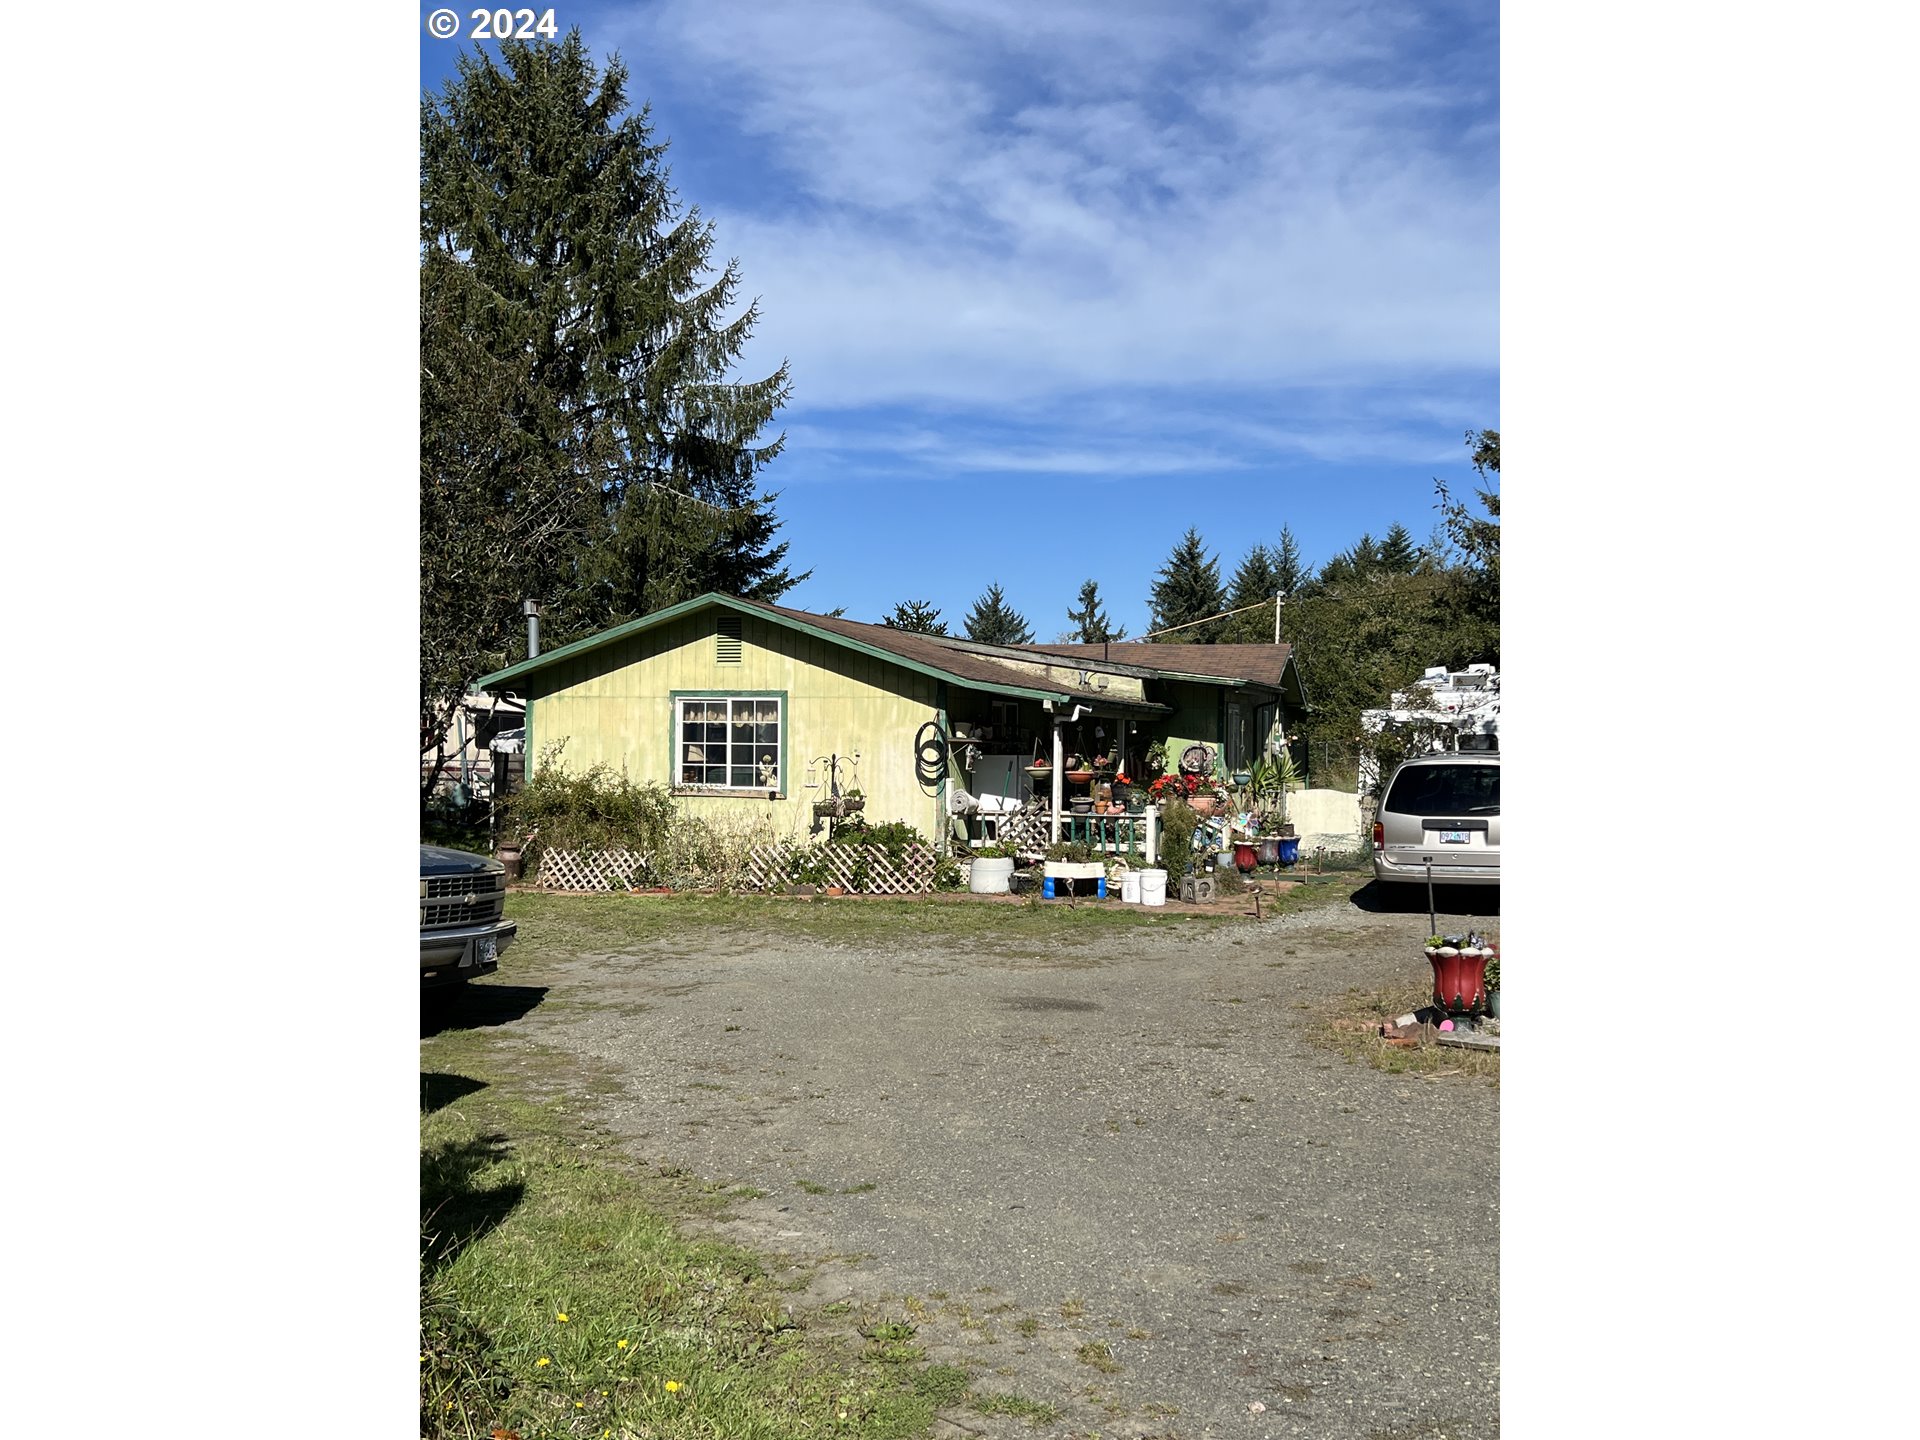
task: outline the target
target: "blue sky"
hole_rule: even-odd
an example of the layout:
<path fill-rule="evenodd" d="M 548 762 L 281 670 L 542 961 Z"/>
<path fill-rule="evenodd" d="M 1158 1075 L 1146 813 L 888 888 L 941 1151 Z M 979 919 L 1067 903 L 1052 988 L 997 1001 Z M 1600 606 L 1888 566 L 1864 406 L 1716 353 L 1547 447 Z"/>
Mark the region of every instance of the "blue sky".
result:
<path fill-rule="evenodd" d="M 815 571 L 784 603 L 872 620 L 903 598 L 931 599 L 952 626 L 995 580 L 1044 640 L 1060 633 L 1082 580 L 1096 578 L 1110 613 L 1136 635 L 1145 629 L 1149 585 L 1186 526 L 1196 525 L 1227 576 L 1247 549 L 1291 526 L 1310 565 L 1398 521 L 1423 540 L 1434 525 L 1433 478 L 1469 488 L 1464 431 L 1498 424 L 1498 31 L 1493 3 L 1037 4 L 997 0 L 856 0 L 835 4 L 655 2 L 556 8 L 600 60 L 616 50 L 631 69 L 630 98 L 650 103 L 681 197 L 715 222 L 717 254 L 736 257 L 762 319 L 741 369 L 755 377 L 788 360 L 795 394 L 779 420 L 789 447 L 767 473 L 797 568 Z M 438 89 L 457 49 L 421 29 L 422 84 Z"/>

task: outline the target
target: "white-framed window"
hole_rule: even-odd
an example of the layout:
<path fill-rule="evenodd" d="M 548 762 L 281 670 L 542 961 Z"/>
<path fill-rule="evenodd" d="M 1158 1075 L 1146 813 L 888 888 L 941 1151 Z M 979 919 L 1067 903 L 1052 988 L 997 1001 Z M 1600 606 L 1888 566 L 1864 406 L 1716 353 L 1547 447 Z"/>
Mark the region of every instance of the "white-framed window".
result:
<path fill-rule="evenodd" d="M 784 699 L 778 696 L 723 695 L 674 697 L 675 788 L 711 791 L 777 792 L 783 789 L 781 773 L 783 751 Z"/>

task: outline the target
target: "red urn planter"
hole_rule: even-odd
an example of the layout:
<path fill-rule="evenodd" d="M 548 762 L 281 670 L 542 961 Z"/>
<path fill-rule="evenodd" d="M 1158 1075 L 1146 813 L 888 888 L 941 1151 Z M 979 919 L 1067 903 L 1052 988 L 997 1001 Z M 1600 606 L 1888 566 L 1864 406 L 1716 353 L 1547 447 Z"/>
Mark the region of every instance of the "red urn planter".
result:
<path fill-rule="evenodd" d="M 1233 850 L 1235 867 L 1243 874 L 1254 872 L 1259 862 L 1258 855 L 1253 844 L 1245 842 L 1236 842 Z"/>
<path fill-rule="evenodd" d="M 1424 950 L 1434 970 L 1434 1003 L 1454 1015 L 1484 1014 L 1486 1010 L 1484 971 L 1492 952 L 1483 949 L 1461 950 L 1448 946 Z"/>

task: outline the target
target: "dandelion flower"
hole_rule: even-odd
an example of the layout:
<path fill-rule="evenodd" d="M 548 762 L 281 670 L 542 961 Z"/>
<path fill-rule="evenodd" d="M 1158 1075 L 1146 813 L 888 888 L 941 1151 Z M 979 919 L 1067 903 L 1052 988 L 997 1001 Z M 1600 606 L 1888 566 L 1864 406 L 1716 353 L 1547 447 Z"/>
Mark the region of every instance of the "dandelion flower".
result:
<path fill-rule="evenodd" d="M 617 1343 L 617 1348 L 623 1350 L 629 1347 L 629 1340 L 622 1338 Z"/>
<path fill-rule="evenodd" d="M 682 1388 L 679 1381 L 670 1379 L 665 1382 L 664 1388 L 670 1393 L 679 1391 Z"/>
<path fill-rule="evenodd" d="M 549 1357 L 542 1356 L 536 1360 L 536 1368 L 549 1366 L 551 1362 Z"/>
<path fill-rule="evenodd" d="M 584 1402 L 575 1401 L 575 1409 L 584 1409 Z"/>
<path fill-rule="evenodd" d="M 563 1323 L 568 1322 L 569 1318 L 567 1314 L 563 1312 L 556 1312 L 556 1320 Z"/>

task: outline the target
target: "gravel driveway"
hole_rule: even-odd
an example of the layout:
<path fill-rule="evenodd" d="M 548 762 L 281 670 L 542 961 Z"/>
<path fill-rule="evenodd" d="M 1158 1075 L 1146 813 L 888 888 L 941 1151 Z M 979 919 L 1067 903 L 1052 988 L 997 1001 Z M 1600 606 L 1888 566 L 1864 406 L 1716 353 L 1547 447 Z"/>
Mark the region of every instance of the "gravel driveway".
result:
<path fill-rule="evenodd" d="M 1316 1049 L 1303 1033 L 1314 1009 L 1351 986 L 1420 984 L 1426 913 L 1373 914 L 1343 900 L 1327 909 L 1263 922 L 1159 926 L 1076 944 L 987 948 L 929 932 L 911 947 L 864 947 L 738 931 L 693 933 L 611 954 L 569 956 L 548 970 L 554 998 L 599 1002 L 540 1006 L 506 1031 L 589 1059 L 614 1080 L 597 1115 L 634 1154 L 766 1195 L 739 1203 L 725 1233 L 765 1251 L 821 1258 L 809 1301 L 847 1300 L 913 1316 L 930 1357 L 969 1367 L 977 1391 L 1004 1391 L 1059 1408 L 1052 1424 L 952 1410 L 940 1435 L 1233 1437 L 1488 1437 L 1498 1434 L 1498 1091 L 1484 1079 L 1387 1075 Z"/>

